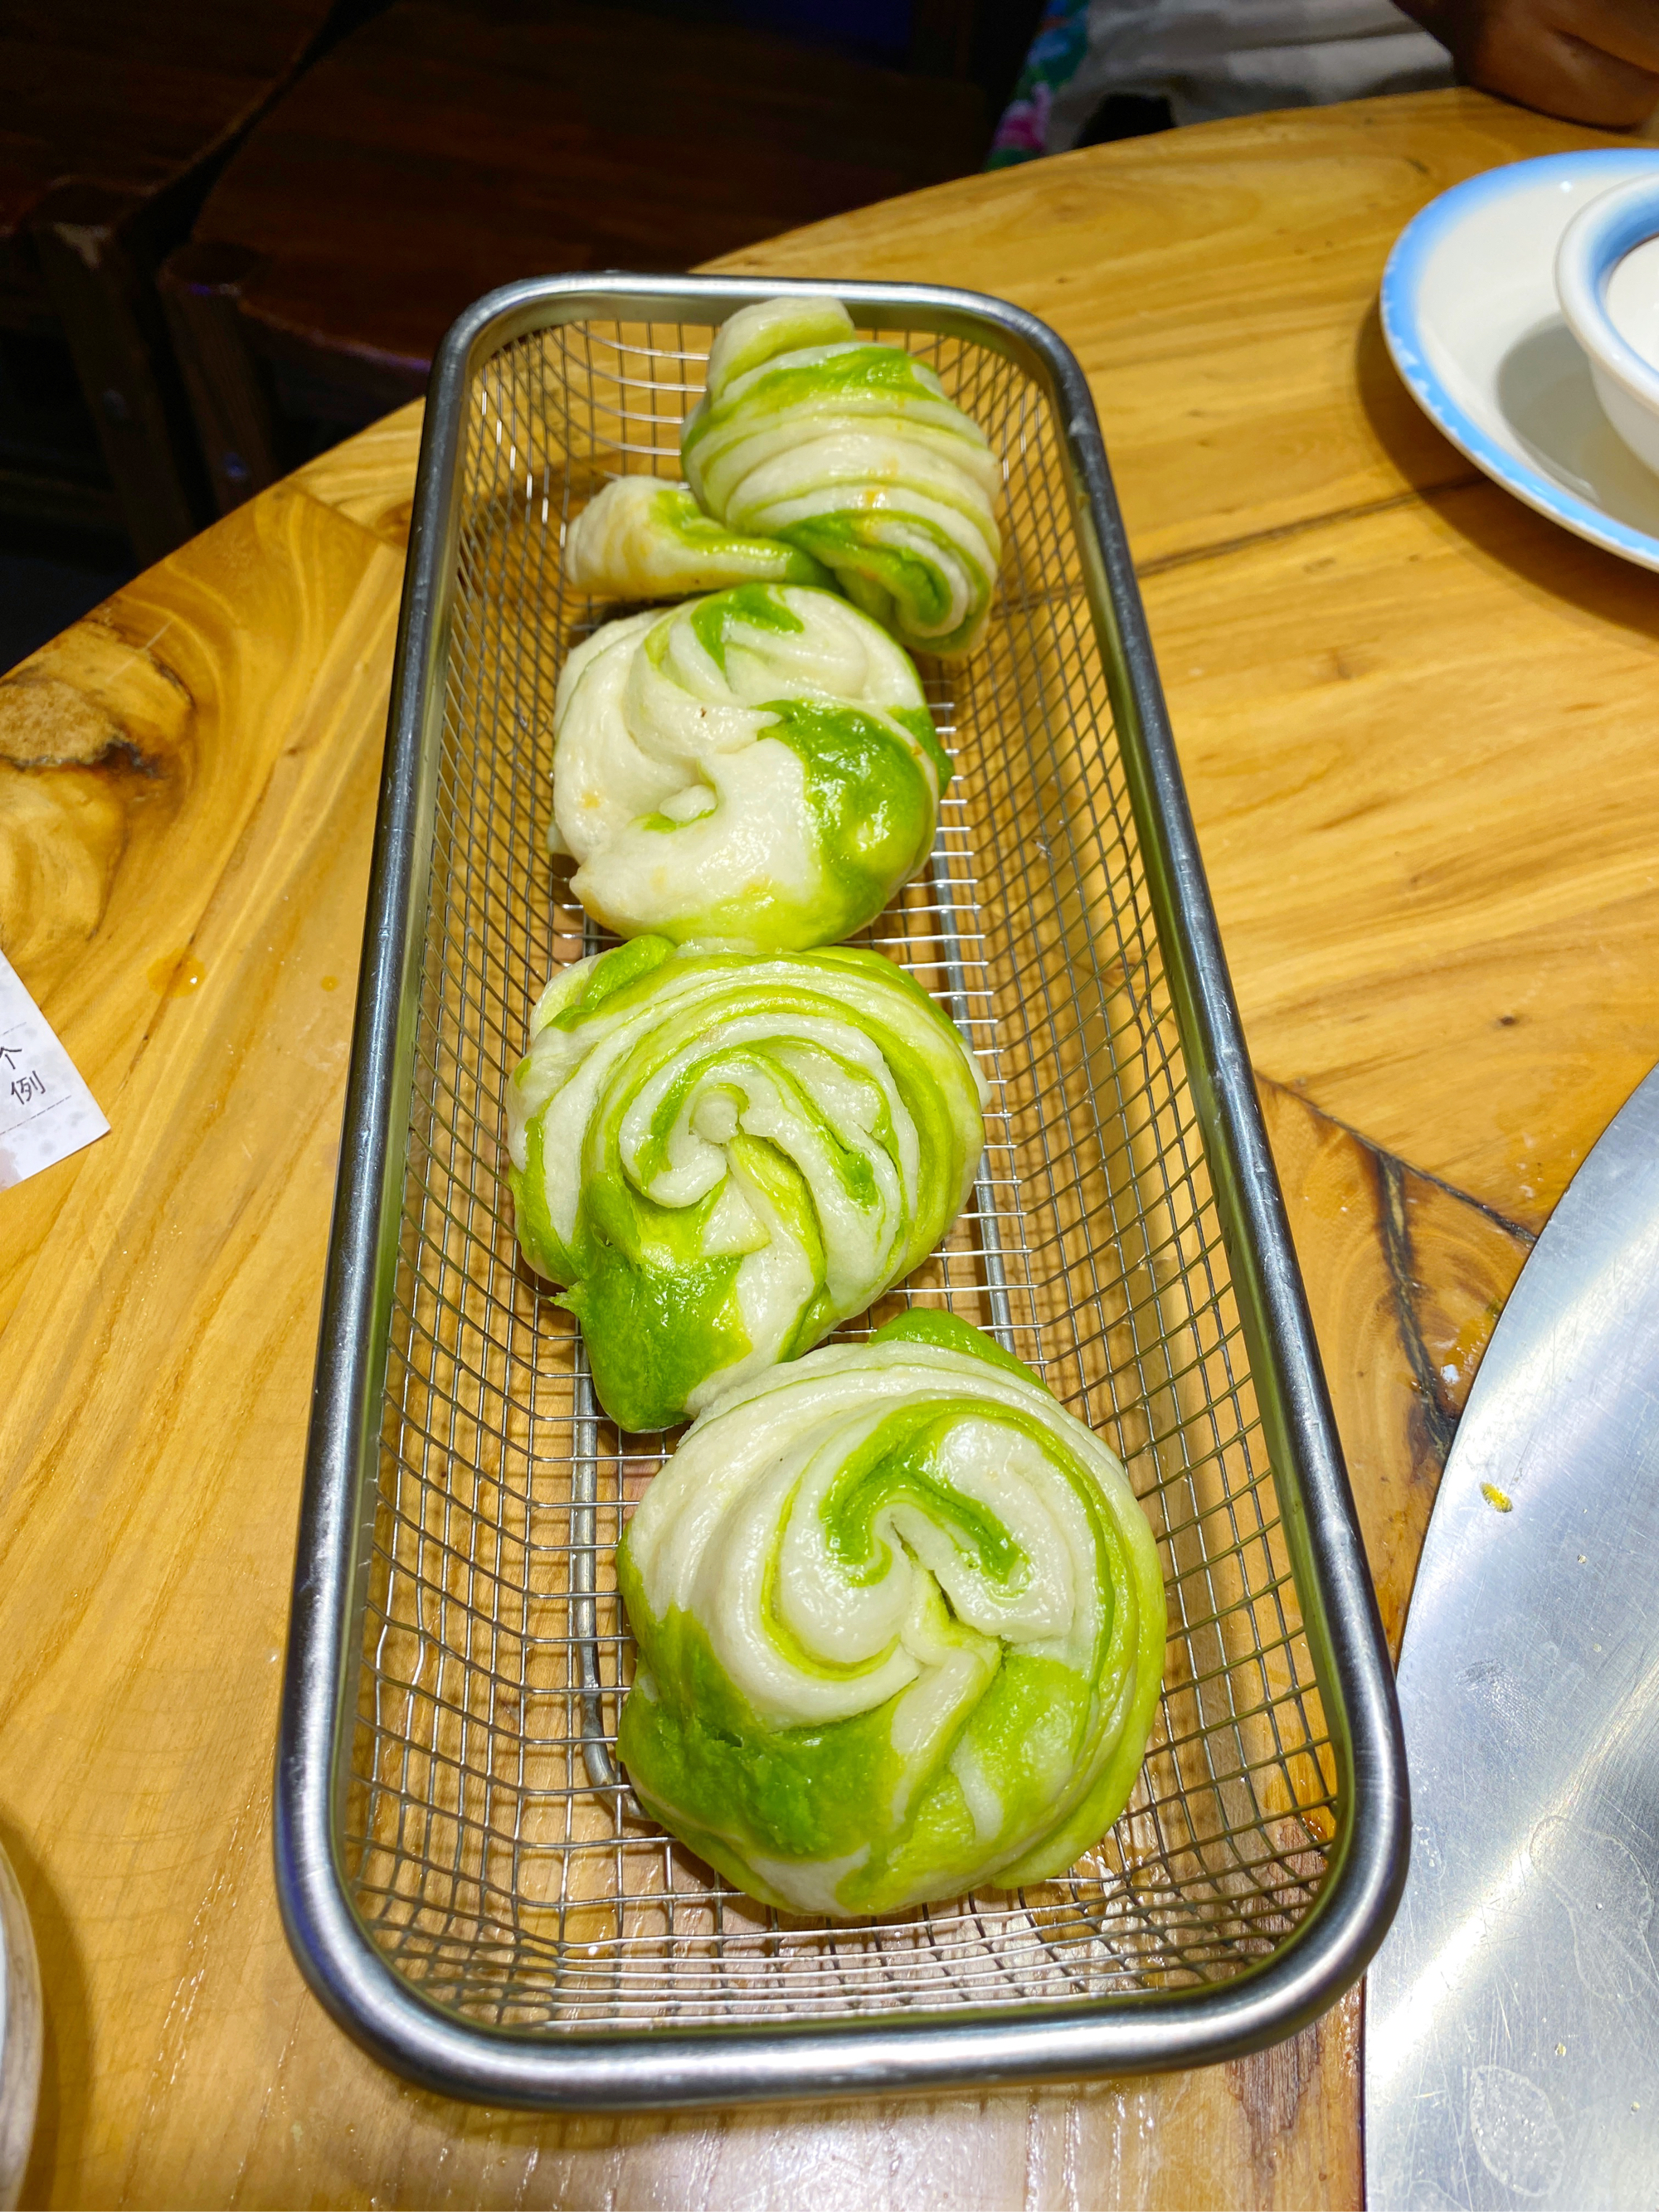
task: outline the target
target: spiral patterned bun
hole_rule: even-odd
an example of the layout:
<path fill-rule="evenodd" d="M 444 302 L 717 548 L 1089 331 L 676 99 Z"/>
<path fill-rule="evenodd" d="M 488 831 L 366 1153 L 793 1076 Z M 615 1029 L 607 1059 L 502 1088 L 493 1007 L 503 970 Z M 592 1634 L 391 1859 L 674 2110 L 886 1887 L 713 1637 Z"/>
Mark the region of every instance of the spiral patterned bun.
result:
<path fill-rule="evenodd" d="M 577 591 L 637 599 L 678 598 L 750 580 L 827 585 L 833 580 L 811 556 L 779 540 L 742 536 L 704 514 L 686 487 L 647 477 L 623 477 L 606 485 L 572 523 L 565 550 L 565 575 Z"/>
<path fill-rule="evenodd" d="M 864 927 L 925 860 L 933 842 L 939 793 L 950 774 L 913 664 L 879 626 L 831 592 L 757 583 L 605 625 L 576 650 L 562 670 L 555 702 L 554 845 L 580 860 L 572 887 L 588 912 L 623 937 L 653 933 L 713 948 L 771 952 L 835 941 Z"/>
<path fill-rule="evenodd" d="M 772 958 L 679 954 L 663 939 L 644 938 L 560 973 L 532 1013 L 532 1044 L 508 1086 L 510 1175 L 520 1243 L 531 1266 L 568 1290 L 564 1303 L 580 1316 L 599 1401 L 624 1428 L 657 1429 L 700 1409 L 722 1390 L 803 1352 L 918 1265 L 948 1229 L 970 1188 L 983 1146 L 983 1081 L 957 1030 L 909 976 L 876 954 L 844 948 Z"/>
<path fill-rule="evenodd" d="M 720 330 L 710 355 L 706 392 L 687 424 L 681 445 L 683 470 L 702 508 L 733 531 L 787 542 L 832 571 L 845 592 L 912 649 L 948 657 L 970 652 L 983 631 L 1001 551 L 994 511 L 1001 471 L 981 430 L 947 398 L 935 372 L 901 348 L 858 340 L 847 310 L 837 301 L 780 299 L 740 309 Z"/>
<path fill-rule="evenodd" d="M 1166 1607 L 1154 1539 L 1119 1462 L 1017 1361 L 953 1316 L 913 1311 L 862 1346 L 828 1347 L 726 1392 L 698 1419 L 641 1504 L 618 1552 L 618 1581 L 639 1650 L 635 1678 L 621 1717 L 618 1749 L 641 1801 L 696 1852 L 762 1903 L 811 1915 L 852 1916 L 951 1898 L 981 1885 L 1010 1887 L 1062 1873 L 1122 1810 L 1143 1759 L 1163 1673 Z"/>

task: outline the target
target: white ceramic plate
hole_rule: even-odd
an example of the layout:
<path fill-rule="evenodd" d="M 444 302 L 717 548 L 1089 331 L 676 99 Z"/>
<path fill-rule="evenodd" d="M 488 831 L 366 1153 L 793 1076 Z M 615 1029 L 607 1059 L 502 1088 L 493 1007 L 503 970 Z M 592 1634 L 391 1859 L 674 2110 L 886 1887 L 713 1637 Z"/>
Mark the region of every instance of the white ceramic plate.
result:
<path fill-rule="evenodd" d="M 1559 313 L 1553 276 L 1556 251 L 1567 222 L 1592 198 L 1632 176 L 1659 170 L 1659 149 L 1651 146 L 1567 154 L 1521 161 L 1474 178 L 1443 194 L 1412 221 L 1395 244 L 1382 281 L 1382 318 L 1387 343 L 1402 379 L 1437 428 L 1484 471 L 1525 502 L 1578 535 L 1650 568 L 1659 569 L 1659 478 L 1637 460 L 1611 428 L 1596 399 L 1586 360 Z"/>

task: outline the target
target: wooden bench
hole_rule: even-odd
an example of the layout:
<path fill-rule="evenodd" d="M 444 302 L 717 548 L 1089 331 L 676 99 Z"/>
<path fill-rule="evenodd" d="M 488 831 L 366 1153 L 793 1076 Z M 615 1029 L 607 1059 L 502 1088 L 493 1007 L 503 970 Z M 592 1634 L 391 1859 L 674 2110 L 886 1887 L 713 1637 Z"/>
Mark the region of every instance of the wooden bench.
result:
<path fill-rule="evenodd" d="M 11 0 L 0 15 L 0 331 L 16 422 L 0 464 L 0 509 L 71 526 L 125 530 L 141 559 L 155 559 L 199 527 L 210 510 L 185 394 L 172 361 L 153 278 L 158 260 L 185 237 L 216 166 L 246 127 L 313 52 L 331 15 L 330 0 L 258 0 L 258 5 L 204 6 L 189 0 Z M 91 423 L 73 400 L 77 383 Z"/>

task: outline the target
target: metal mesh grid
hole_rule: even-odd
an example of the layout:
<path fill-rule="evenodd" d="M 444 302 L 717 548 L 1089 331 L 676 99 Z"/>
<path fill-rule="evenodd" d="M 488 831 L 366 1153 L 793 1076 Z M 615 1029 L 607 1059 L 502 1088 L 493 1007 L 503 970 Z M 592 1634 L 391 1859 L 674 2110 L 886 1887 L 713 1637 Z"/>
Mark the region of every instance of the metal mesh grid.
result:
<path fill-rule="evenodd" d="M 985 1164 L 969 1208 L 939 1254 L 846 1336 L 863 1334 L 904 1303 L 945 1304 L 997 1334 L 1121 1455 L 1160 1539 L 1172 1622 L 1165 1689 L 1148 1763 L 1118 1826 L 1064 1879 L 846 1927 L 770 1914 L 734 1892 L 641 1815 L 608 1752 L 632 1659 L 611 1565 L 621 1527 L 673 1440 L 622 1434 L 596 1412 L 576 1331 L 518 1259 L 503 1181 L 503 1091 L 546 972 L 598 942 L 545 850 L 555 679 L 597 610 L 565 589 L 559 552 L 568 520 L 620 468 L 676 474 L 679 424 L 702 388 L 705 327 L 581 323 L 532 334 L 501 348 L 473 380 L 466 435 L 430 897 L 358 1714 L 345 1799 L 345 1862 L 357 1910 L 395 1967 L 431 1999 L 477 2020 L 532 2029 L 628 2027 L 1079 1998 L 1222 1980 L 1276 1948 L 1312 1905 L 1335 1829 L 1334 1770 L 1260 1433 L 1244 1345 L 1159 953 L 1047 398 L 1025 372 L 988 348 L 919 328 L 896 339 L 929 361 L 1004 459 L 1006 556 L 989 637 L 965 666 L 922 672 L 955 769 L 932 863 L 866 935 L 938 994 L 969 1036 L 992 1086 Z"/>

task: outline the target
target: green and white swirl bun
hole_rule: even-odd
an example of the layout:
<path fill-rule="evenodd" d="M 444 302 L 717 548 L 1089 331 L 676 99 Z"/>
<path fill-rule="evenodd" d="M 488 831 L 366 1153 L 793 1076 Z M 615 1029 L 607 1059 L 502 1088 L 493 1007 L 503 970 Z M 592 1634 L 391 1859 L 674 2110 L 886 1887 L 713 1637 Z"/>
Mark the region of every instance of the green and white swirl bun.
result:
<path fill-rule="evenodd" d="M 532 1267 L 560 1285 L 581 1325 L 600 1404 L 625 1429 L 654 1430 L 700 1410 L 722 1391 L 806 1350 L 921 1263 L 945 1233 L 966 1199 L 982 1151 L 984 1082 L 958 1031 L 914 980 L 877 954 L 843 947 L 773 958 L 679 953 L 661 938 L 642 938 L 561 972 L 532 1012 L 531 1049 L 508 1085 L 509 1172 L 520 1244 Z"/>
<path fill-rule="evenodd" d="M 638 1648 L 637 1671 L 621 1717 L 618 1751 L 641 1803 L 697 1854 L 763 1904 L 817 1917 L 869 1914 L 1058 1875 L 1103 1835 L 1125 1805 L 1142 1763 L 1161 1682 L 1167 1621 L 1152 1533 L 1118 1460 L 1017 1361 L 955 1316 L 915 1310 L 860 1346 L 832 1346 L 725 1393 L 696 1423 L 642 1499 L 618 1550 L 618 1582 Z"/>
<path fill-rule="evenodd" d="M 752 584 L 605 625 L 569 657 L 556 693 L 553 847 L 578 859 L 572 888 L 589 914 L 623 937 L 653 933 L 712 948 L 763 951 L 806 947 L 848 937 L 875 917 L 896 890 L 924 864 L 933 842 L 939 793 L 950 774 L 913 663 L 880 627 L 835 593 L 803 586 Z"/>
<path fill-rule="evenodd" d="M 750 580 L 829 585 L 832 577 L 812 556 L 778 540 L 747 536 L 727 529 L 702 512 L 685 486 L 645 477 L 623 477 L 607 484 L 571 524 L 565 550 L 565 572 L 569 583 L 580 592 L 636 599 L 676 599 Z"/>
<path fill-rule="evenodd" d="M 720 330 L 710 354 L 707 387 L 682 436 L 682 468 L 702 509 L 733 531 L 784 541 L 823 564 L 850 598 L 912 649 L 948 657 L 969 653 L 983 632 L 1001 552 L 994 510 L 1001 471 L 983 433 L 946 395 L 934 370 L 899 347 L 860 341 L 839 301 L 778 299 L 738 310 Z"/>

